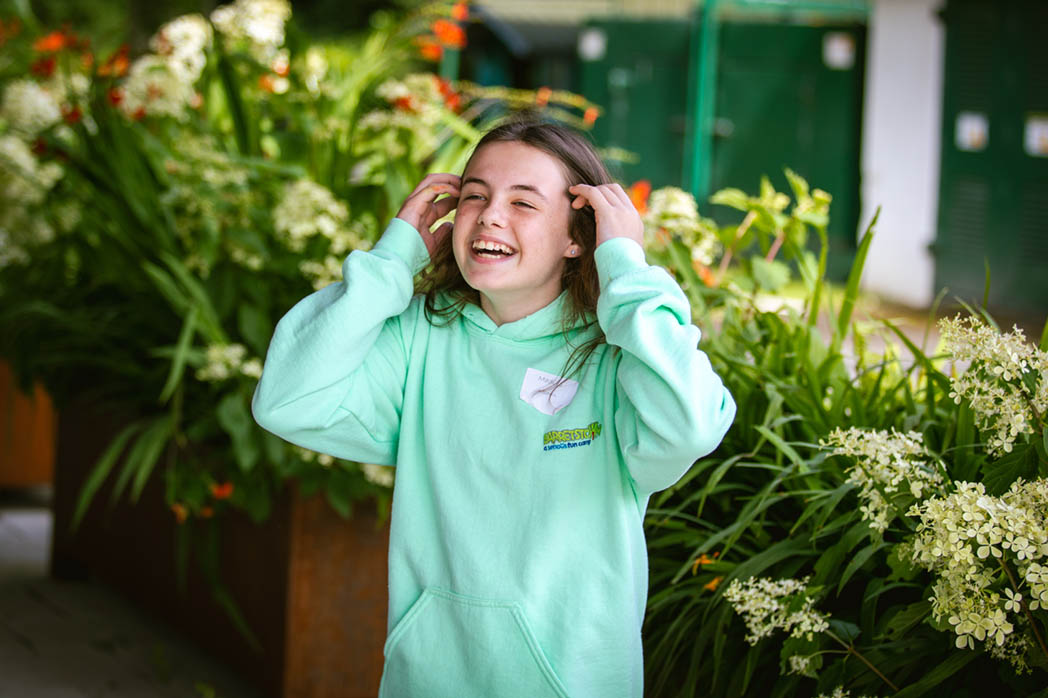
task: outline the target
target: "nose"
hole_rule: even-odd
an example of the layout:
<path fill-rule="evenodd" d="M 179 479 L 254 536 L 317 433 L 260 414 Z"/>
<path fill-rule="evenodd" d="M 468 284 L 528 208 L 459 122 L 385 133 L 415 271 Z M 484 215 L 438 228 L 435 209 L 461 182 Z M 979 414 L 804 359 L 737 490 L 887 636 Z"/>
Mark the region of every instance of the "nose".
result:
<path fill-rule="evenodd" d="M 496 227 L 503 227 L 505 224 L 505 214 L 501 205 L 496 201 L 492 199 L 485 205 L 478 216 L 478 223 L 482 225 L 488 225 Z"/>

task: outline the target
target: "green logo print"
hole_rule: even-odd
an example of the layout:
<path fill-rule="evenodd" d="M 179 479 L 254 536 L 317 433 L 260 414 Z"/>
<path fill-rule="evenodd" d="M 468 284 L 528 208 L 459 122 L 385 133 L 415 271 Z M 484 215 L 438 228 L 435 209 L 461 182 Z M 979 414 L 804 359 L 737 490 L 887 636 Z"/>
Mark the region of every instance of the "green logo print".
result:
<path fill-rule="evenodd" d="M 543 438 L 544 446 L 544 451 L 572 448 L 589 445 L 593 440 L 601 434 L 602 426 L 600 422 L 595 421 L 583 428 L 563 430 L 552 430 L 545 433 Z"/>

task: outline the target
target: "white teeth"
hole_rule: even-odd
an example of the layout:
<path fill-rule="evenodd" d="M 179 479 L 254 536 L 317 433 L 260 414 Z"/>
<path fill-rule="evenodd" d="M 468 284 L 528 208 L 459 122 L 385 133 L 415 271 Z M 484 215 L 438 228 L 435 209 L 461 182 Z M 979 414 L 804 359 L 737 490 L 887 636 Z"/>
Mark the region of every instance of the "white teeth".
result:
<path fill-rule="evenodd" d="M 472 244 L 472 249 L 479 251 L 484 251 L 484 250 L 501 252 L 507 254 L 513 254 L 513 250 L 507 246 L 503 244 L 491 241 L 475 240 Z"/>

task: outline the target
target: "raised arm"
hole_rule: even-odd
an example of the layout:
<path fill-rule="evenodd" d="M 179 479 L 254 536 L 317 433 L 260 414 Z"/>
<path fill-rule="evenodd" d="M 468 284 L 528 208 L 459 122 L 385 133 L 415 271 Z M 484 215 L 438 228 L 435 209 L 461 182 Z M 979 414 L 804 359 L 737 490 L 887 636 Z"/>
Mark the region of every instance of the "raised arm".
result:
<path fill-rule="evenodd" d="M 414 325 L 401 317 L 411 302 L 414 274 L 428 262 L 430 245 L 449 231 L 443 226 L 431 235 L 428 228 L 456 205 L 457 179 L 452 175 L 432 175 L 423 180 L 371 251 L 353 251 L 343 263 L 343 281 L 317 291 L 296 304 L 277 325 L 252 405 L 255 420 L 266 429 L 298 445 L 340 457 L 383 464 L 394 464 L 408 353 Z M 453 196 L 435 202 L 442 192 Z"/>
<path fill-rule="evenodd" d="M 593 207 L 597 223 L 597 244 L 595 259 L 600 279 L 598 319 L 609 343 L 623 350 L 616 373 L 616 432 L 625 463 L 640 492 L 651 493 L 672 486 L 697 459 L 715 450 L 734 419 L 736 405 L 704 353 L 698 349 L 700 330 L 691 323 L 691 308 L 684 293 L 664 269 L 647 265 L 641 244 L 643 229 L 640 218 L 625 192 L 618 184 L 595 187 L 580 184 L 568 190 L 580 197 L 572 204 L 578 209 L 581 199 Z"/>

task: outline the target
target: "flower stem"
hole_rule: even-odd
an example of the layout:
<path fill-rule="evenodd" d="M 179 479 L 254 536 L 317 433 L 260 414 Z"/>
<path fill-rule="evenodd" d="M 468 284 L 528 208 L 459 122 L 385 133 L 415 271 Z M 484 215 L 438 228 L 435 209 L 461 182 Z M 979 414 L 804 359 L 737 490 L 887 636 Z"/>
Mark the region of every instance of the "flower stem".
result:
<path fill-rule="evenodd" d="M 771 247 L 765 258 L 766 261 L 771 262 L 777 255 L 785 239 L 785 230 L 779 229 Z"/>
<path fill-rule="evenodd" d="M 848 653 L 852 654 L 865 664 L 866 666 L 891 687 L 893 691 L 898 692 L 899 688 L 893 683 L 883 674 L 868 660 L 849 643 L 846 643 L 831 631 L 827 629 L 824 632 L 830 637 L 846 649 Z"/>
<path fill-rule="evenodd" d="M 1024 613 L 1028 620 L 1040 647 L 1046 658 L 1048 658 L 1048 646 L 1040 632 L 1036 621 L 1033 616 L 1024 597 L 1020 602 Z M 1014 575 L 1003 559 L 1004 558 L 997 558 L 999 564 L 1009 578 L 1014 590 L 1018 593 L 1019 584 Z"/>
<path fill-rule="evenodd" d="M 734 240 L 732 244 L 727 250 L 721 260 L 718 270 L 716 280 L 718 286 L 723 279 L 733 255 L 734 247 L 752 224 L 757 215 L 755 211 L 750 211 L 737 228 Z"/>

